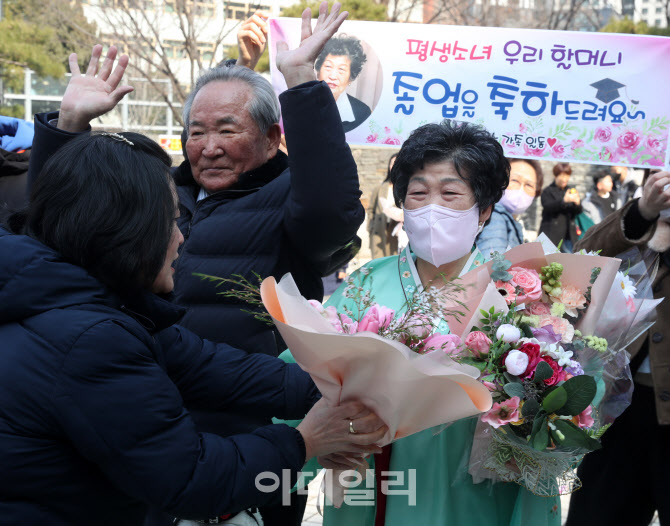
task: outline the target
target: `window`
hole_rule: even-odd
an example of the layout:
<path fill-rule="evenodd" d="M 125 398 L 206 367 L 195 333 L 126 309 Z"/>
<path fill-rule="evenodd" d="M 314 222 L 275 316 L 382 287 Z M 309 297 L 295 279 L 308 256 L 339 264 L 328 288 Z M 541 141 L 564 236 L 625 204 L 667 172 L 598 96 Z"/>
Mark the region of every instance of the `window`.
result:
<path fill-rule="evenodd" d="M 254 12 L 258 9 L 270 11 L 270 6 L 266 6 L 260 5 L 254 2 L 249 3 L 237 2 L 225 2 L 225 16 L 227 19 L 238 20 L 245 20 Z"/>
<path fill-rule="evenodd" d="M 661 14 L 662 12 L 662 8 L 660 7 L 656 7 L 656 14 Z"/>
<path fill-rule="evenodd" d="M 661 25 L 661 19 L 656 19 L 655 22 L 655 27 L 660 27 Z"/>
<path fill-rule="evenodd" d="M 186 50 L 184 41 L 170 40 L 165 40 L 163 43 L 163 47 L 165 51 L 165 54 L 168 59 L 184 59 L 188 58 L 188 54 Z M 200 57 L 202 62 L 206 63 L 210 62 L 214 56 L 214 44 L 210 43 L 198 43 L 197 47 L 200 53 Z"/>
<path fill-rule="evenodd" d="M 641 11 L 642 15 L 647 15 L 648 13 L 648 8 L 643 8 Z"/>
<path fill-rule="evenodd" d="M 188 0 L 180 5 L 182 11 L 192 11 L 196 16 L 209 17 L 213 17 L 215 10 L 215 0 Z M 164 11 L 170 13 L 175 12 L 177 7 L 176 0 L 165 0 L 164 5 Z"/>

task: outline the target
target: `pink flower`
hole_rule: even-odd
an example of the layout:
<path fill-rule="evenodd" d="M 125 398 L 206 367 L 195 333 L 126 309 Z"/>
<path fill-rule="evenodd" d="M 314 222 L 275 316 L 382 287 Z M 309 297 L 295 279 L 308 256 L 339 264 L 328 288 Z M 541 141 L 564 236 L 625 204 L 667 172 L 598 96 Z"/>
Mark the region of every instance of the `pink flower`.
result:
<path fill-rule="evenodd" d="M 450 356 L 458 356 L 461 352 L 460 346 L 462 345 L 460 337 L 454 334 L 435 334 L 430 336 L 424 341 L 423 348 L 423 352 L 430 352 L 439 350 Z"/>
<path fill-rule="evenodd" d="M 593 407 L 590 405 L 581 413 L 573 417 L 572 421 L 581 428 L 591 428 L 595 422 L 591 415 Z"/>
<path fill-rule="evenodd" d="M 655 153 L 660 153 L 662 149 L 662 145 L 660 140 L 654 137 L 648 137 L 647 140 L 647 148 L 651 151 Z"/>
<path fill-rule="evenodd" d="M 396 137 L 386 137 L 382 144 L 395 145 L 400 145 L 401 143 L 400 139 Z"/>
<path fill-rule="evenodd" d="M 633 297 L 629 297 L 626 301 L 626 306 L 629 308 L 630 312 L 635 312 L 636 310 L 636 306 Z"/>
<path fill-rule="evenodd" d="M 525 125 L 526 124 L 520 123 L 519 126 L 519 132 L 521 133 L 525 133 L 527 129 Z"/>
<path fill-rule="evenodd" d="M 584 147 L 584 141 L 579 139 L 577 139 L 571 141 L 571 149 L 573 150 Z"/>
<path fill-rule="evenodd" d="M 378 134 L 377 133 L 373 133 L 369 135 L 368 135 L 366 139 L 366 142 L 370 143 L 374 143 L 377 142 L 378 138 Z"/>
<path fill-rule="evenodd" d="M 606 146 L 605 146 L 600 149 L 599 156 L 600 160 L 614 162 L 617 160 L 618 156 L 617 156 L 615 151 L 610 150 L 610 148 Z"/>
<path fill-rule="evenodd" d="M 516 290 L 514 284 L 511 282 L 496 281 L 495 285 L 498 290 L 500 294 L 505 300 L 508 306 L 516 300 Z"/>
<path fill-rule="evenodd" d="M 483 381 L 482 383 L 489 391 L 493 392 L 498 391 L 498 386 L 494 383 L 486 381 Z"/>
<path fill-rule="evenodd" d="M 524 149 L 524 154 L 528 156 L 535 156 L 540 157 L 543 155 L 545 148 L 546 150 L 546 144 L 544 147 L 540 148 L 533 148 L 528 145 L 529 144 L 525 144 L 523 145 Z"/>
<path fill-rule="evenodd" d="M 390 134 L 391 130 L 389 127 L 385 127 L 384 130 L 386 134 Z"/>
<path fill-rule="evenodd" d="M 488 355 L 492 341 L 483 332 L 477 331 L 473 331 L 465 338 L 465 346 L 472 351 L 473 355 L 478 358 Z"/>
<path fill-rule="evenodd" d="M 565 149 L 563 145 L 558 143 L 553 146 L 552 151 L 555 157 L 562 157 L 565 153 Z"/>
<path fill-rule="evenodd" d="M 542 283 L 538 273 L 534 270 L 521 267 L 514 267 L 509 270 L 509 272 L 512 276 L 512 284 L 521 288 L 523 293 L 517 297 L 517 304 L 524 303 L 528 301 L 536 301 L 540 299 L 542 295 Z"/>
<path fill-rule="evenodd" d="M 526 305 L 525 312 L 528 315 L 536 315 L 540 316 L 545 315 L 551 315 L 551 308 L 548 304 L 541 302 L 535 302 L 528 305 Z"/>
<path fill-rule="evenodd" d="M 565 372 L 558 364 L 554 359 L 549 356 L 540 356 L 540 360 L 544 361 L 549 364 L 552 369 L 553 373 L 550 378 L 544 380 L 544 382 L 547 386 L 551 386 L 555 385 L 559 382 L 565 380 L 566 376 Z"/>
<path fill-rule="evenodd" d="M 627 130 L 617 138 L 617 143 L 618 147 L 622 150 L 634 151 L 638 146 L 641 141 L 641 137 L 637 131 Z"/>
<path fill-rule="evenodd" d="M 427 338 L 432 331 L 432 325 L 431 320 L 427 316 L 420 314 L 415 314 L 407 319 L 407 315 L 404 316 L 400 323 L 403 328 L 405 333 L 409 339 L 415 339 L 422 340 Z"/>
<path fill-rule="evenodd" d="M 309 300 L 309 302 L 323 317 L 327 319 L 336 330 L 341 333 L 351 334 L 357 332 L 358 324 L 350 318 L 343 314 L 339 314 L 334 306 L 331 306 L 324 308 L 322 304 L 316 300 Z"/>
<path fill-rule="evenodd" d="M 608 142 L 611 138 L 612 133 L 609 127 L 598 127 L 595 132 L 594 136 L 594 140 L 605 143 Z"/>
<path fill-rule="evenodd" d="M 497 428 L 503 425 L 519 420 L 519 410 L 520 398 L 516 396 L 502 402 L 498 402 L 494 403 L 491 409 L 482 415 L 481 420 L 489 424 L 494 428 Z"/>
<path fill-rule="evenodd" d="M 566 285 L 561 288 L 561 295 L 558 297 L 551 297 L 552 301 L 562 303 L 565 307 L 565 311 L 569 316 L 576 317 L 578 316 L 577 310 L 586 308 L 586 299 L 579 288 L 572 285 Z"/>
<path fill-rule="evenodd" d="M 314 300 L 308 300 L 309 304 L 315 308 L 319 313 L 323 315 L 324 313 L 324 308 L 320 301 Z"/>
<path fill-rule="evenodd" d="M 568 320 L 549 315 L 540 316 L 538 325 L 540 328 L 546 326 L 551 326 L 555 334 L 560 335 L 562 343 L 569 343 L 572 341 L 574 334 L 574 328 Z"/>
<path fill-rule="evenodd" d="M 389 308 L 374 303 L 368 310 L 358 324 L 357 332 L 371 332 L 378 334 L 380 330 L 388 327 L 395 315 L 395 311 Z"/>

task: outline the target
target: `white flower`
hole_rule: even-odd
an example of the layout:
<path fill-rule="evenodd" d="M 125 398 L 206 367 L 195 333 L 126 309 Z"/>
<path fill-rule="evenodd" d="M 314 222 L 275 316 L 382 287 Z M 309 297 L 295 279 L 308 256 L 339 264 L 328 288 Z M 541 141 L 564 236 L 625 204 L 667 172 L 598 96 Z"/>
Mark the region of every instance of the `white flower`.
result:
<path fill-rule="evenodd" d="M 507 343 L 514 343 L 518 342 L 521 336 L 520 329 L 510 324 L 502 324 L 498 329 L 496 333 L 496 337 L 497 339 Z"/>
<path fill-rule="evenodd" d="M 557 344 L 552 344 L 547 346 L 547 354 L 557 361 L 558 365 L 562 367 L 570 366 L 572 361 L 571 358 L 573 355 L 573 351 L 567 351 L 561 346 Z"/>
<path fill-rule="evenodd" d="M 361 267 L 359 270 L 360 273 L 364 275 L 368 275 L 370 271 L 370 269 L 366 267 Z"/>
<path fill-rule="evenodd" d="M 529 358 L 527 354 L 516 350 L 510 351 L 505 360 L 505 365 L 509 374 L 516 376 L 523 374 L 525 372 L 529 362 Z"/>
<path fill-rule="evenodd" d="M 620 271 L 616 275 L 614 283 L 621 288 L 624 298 L 628 300 L 634 297 L 637 291 L 635 286 L 633 282 L 629 276 L 625 275 Z"/>

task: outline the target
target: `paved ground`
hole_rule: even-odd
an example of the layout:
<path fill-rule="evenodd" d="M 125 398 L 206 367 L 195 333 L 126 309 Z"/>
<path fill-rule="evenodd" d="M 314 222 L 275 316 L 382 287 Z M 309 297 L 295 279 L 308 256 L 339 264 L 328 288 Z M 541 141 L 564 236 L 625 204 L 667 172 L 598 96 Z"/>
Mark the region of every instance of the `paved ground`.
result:
<path fill-rule="evenodd" d="M 316 503 L 319 490 L 321 483 L 322 476 L 318 476 L 309 486 L 309 493 L 307 506 L 302 526 L 322 526 L 322 517 L 318 512 Z M 569 501 L 569 496 L 561 497 L 562 513 L 562 524 L 566 520 Z M 656 516 L 650 526 L 661 526 Z"/>

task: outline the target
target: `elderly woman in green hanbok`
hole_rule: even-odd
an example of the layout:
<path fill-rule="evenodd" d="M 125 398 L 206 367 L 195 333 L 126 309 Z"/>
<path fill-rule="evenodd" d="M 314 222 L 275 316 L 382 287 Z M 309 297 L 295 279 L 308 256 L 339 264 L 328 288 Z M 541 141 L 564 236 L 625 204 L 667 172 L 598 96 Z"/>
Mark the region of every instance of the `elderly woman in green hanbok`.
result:
<path fill-rule="evenodd" d="M 508 183 L 510 167 L 497 140 L 483 128 L 469 124 L 457 125 L 445 122 L 422 126 L 413 132 L 401 148 L 391 174 L 396 202 L 404 208 L 404 227 L 409 238 L 409 247 L 400 255 L 373 260 L 352 276 L 354 282 L 368 284 L 377 304 L 394 309 L 397 315 L 402 314 L 410 297 L 425 286 L 444 286 L 445 281 L 463 274 L 484 262 L 483 256 L 475 247 L 474 242 Z M 375 474 L 352 489 L 363 490 L 373 488 L 374 499 L 365 502 L 363 496 L 346 500 L 340 509 L 327 505 L 324 514 L 324 526 L 556 526 L 560 525 L 560 503 L 558 498 L 537 497 L 516 483 L 474 482 L 467 469 L 477 418 L 460 420 L 446 428 L 429 429 L 394 442 L 368 462 Z M 318 459 L 323 467 L 338 469 L 351 469 L 351 459 L 335 454 Z M 345 306 L 353 309 L 353 300 L 346 298 L 346 282 L 327 302 L 342 313 Z M 448 320 L 440 320 L 435 330 L 441 333 L 449 333 Z M 392 475 L 383 483 L 382 473 L 391 471 Z"/>

